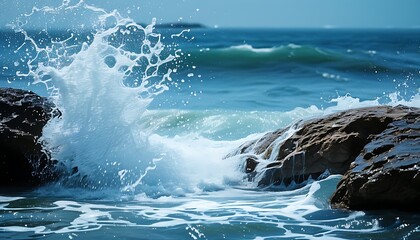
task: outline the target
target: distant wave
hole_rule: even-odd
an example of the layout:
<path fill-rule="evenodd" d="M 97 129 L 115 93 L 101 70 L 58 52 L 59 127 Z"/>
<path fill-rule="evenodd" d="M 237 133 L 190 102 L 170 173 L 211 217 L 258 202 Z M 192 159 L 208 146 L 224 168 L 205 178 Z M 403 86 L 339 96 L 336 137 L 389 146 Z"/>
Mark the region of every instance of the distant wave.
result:
<path fill-rule="evenodd" d="M 328 52 L 315 47 L 290 44 L 283 46 L 268 48 L 256 48 L 250 45 L 245 44 L 245 45 L 232 46 L 227 48 L 211 49 L 201 49 L 196 60 L 199 62 L 205 62 L 216 63 L 215 60 L 235 63 L 239 65 L 242 64 L 276 62 L 288 62 L 292 61 L 301 62 L 328 62 L 340 60 L 343 56 L 333 52 Z"/>
<path fill-rule="evenodd" d="M 314 66 L 320 64 L 328 65 L 328 67 L 358 71 L 366 71 L 370 69 L 384 69 L 389 70 L 389 66 L 384 65 L 380 62 L 376 62 L 375 59 L 369 59 L 366 54 L 361 55 L 345 52 L 339 52 L 332 50 L 327 50 L 312 46 L 291 44 L 268 48 L 256 48 L 248 44 L 240 45 L 223 48 L 193 50 L 191 53 L 192 58 L 191 61 L 196 65 L 208 67 L 227 68 L 243 68 L 271 66 L 288 66 L 288 64 L 293 64 L 307 66 Z"/>

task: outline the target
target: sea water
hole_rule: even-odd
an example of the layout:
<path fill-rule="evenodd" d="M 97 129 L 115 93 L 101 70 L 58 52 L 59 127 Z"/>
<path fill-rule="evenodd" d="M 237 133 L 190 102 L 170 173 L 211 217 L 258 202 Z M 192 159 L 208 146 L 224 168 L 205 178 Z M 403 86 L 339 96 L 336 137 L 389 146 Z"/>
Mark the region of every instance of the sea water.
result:
<path fill-rule="evenodd" d="M 395 211 L 349 211 L 330 209 L 328 202 L 341 176 L 335 175 L 319 181 L 311 181 L 302 188 L 271 191 L 258 188 L 241 170 L 242 163 L 239 158 L 224 158 L 244 141 L 257 138 L 266 132 L 285 127 L 296 121 L 357 107 L 401 104 L 420 108 L 420 30 L 345 30 L 323 29 L 317 30 L 253 29 L 163 28 L 151 18 L 150 24 L 139 24 L 117 11 L 108 12 L 81 2 L 76 4 L 65 1 L 60 7 L 39 6 L 15 20 L 11 19 L 11 29 L 0 31 L 0 86 L 29 89 L 53 100 L 62 113 L 62 118 L 50 121 L 44 129 L 40 141 L 59 163 L 60 171 L 69 173 L 57 181 L 30 191 L 16 189 L 0 191 L 0 239 L 7 239 L 116 239 L 418 239 L 420 235 L 420 214 Z M 78 19 L 71 28 L 61 29 L 54 25 L 56 18 Z M 30 22 L 45 20 L 45 29 L 33 29 Z"/>

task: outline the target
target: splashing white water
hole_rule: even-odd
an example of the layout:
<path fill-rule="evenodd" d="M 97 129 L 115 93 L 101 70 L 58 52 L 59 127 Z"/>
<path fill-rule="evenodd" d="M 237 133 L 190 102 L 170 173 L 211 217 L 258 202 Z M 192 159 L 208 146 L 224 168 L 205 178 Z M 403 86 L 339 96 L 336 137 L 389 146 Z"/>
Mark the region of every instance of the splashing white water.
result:
<path fill-rule="evenodd" d="M 35 55 L 27 61 L 27 73 L 18 72 L 18 76 L 32 76 L 35 83 L 42 83 L 50 90 L 52 98 L 63 115 L 53 120 L 44 128 L 42 140 L 47 150 L 51 151 L 52 158 L 58 160 L 60 166 L 73 173 L 64 183 L 80 185 L 93 189 L 113 187 L 119 187 L 127 191 L 135 191 L 138 186 L 147 182 L 145 176 L 158 165 L 157 159 L 162 159 L 161 151 L 154 151 L 148 141 L 149 132 L 144 131 L 139 124 L 147 107 L 154 97 L 168 89 L 168 82 L 172 80 L 170 76 L 172 71 L 170 65 L 176 57 L 169 52 L 161 41 L 161 35 L 154 32 L 155 19 L 150 25 L 143 27 L 129 18 L 124 18 L 116 11 L 109 12 L 89 5 L 81 1 L 74 6 L 67 1 L 63 1 L 62 5 L 56 8 L 49 7 L 33 8 L 32 12 L 24 16 L 24 22 L 20 18 L 13 28 L 25 36 L 25 42 L 17 49 L 30 48 L 35 51 Z M 67 38 L 58 40 L 48 35 L 48 29 L 43 30 L 47 37 L 33 36 L 24 29 L 31 17 L 41 14 L 67 15 L 71 13 L 78 14 L 76 18 L 88 14 L 96 17 L 95 26 L 91 33 L 77 32 L 82 30 L 72 30 Z M 152 185 L 167 185 L 159 178 L 150 180 Z M 165 161 L 165 165 L 169 168 L 169 164 Z M 159 167 L 168 171 L 165 167 Z M 176 176 L 175 170 L 172 175 Z"/>

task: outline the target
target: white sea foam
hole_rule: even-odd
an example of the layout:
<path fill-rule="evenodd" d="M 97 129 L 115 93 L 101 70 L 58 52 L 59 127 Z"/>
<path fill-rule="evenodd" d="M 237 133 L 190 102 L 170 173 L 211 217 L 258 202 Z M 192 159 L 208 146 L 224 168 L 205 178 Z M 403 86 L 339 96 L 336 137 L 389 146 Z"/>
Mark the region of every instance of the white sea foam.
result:
<path fill-rule="evenodd" d="M 14 201 L 22 199 L 25 199 L 22 197 L 14 197 L 4 196 L 0 196 L 0 203 Z"/>
<path fill-rule="evenodd" d="M 303 48 L 301 47 L 303 46 L 291 43 L 290 44 L 276 47 L 268 48 L 258 48 L 248 44 L 238 45 L 232 46 L 228 48 L 224 49 L 227 51 L 232 50 L 242 51 L 245 52 L 264 53 L 272 53 L 278 51 L 289 50 L 294 51 L 292 50 Z"/>
<path fill-rule="evenodd" d="M 274 48 L 255 48 L 252 46 L 248 44 L 244 44 L 244 45 L 233 46 L 229 48 L 228 49 L 228 50 L 231 49 L 237 50 L 248 51 L 259 53 L 267 53 L 274 52 L 272 51 L 276 49 Z"/>
<path fill-rule="evenodd" d="M 0 211 L 15 212 L 16 217 L 25 216 L 25 212 L 36 210 L 45 214 L 32 214 L 33 222 L 43 226 L 0 226 L 0 231 L 7 232 L 33 232 L 37 234 L 67 234 L 72 237 L 76 237 L 83 232 L 87 234 L 112 228 L 124 227 L 128 232 L 135 232 L 139 229 L 145 234 L 161 229 L 170 232 L 183 233 L 179 229 L 184 229 L 192 236 L 207 238 L 216 238 L 222 235 L 231 236 L 237 236 L 239 230 L 245 235 L 268 236 L 278 239 L 292 237 L 310 239 L 334 239 L 334 235 L 341 232 L 356 233 L 377 231 L 381 229 L 376 218 L 372 217 L 366 217 L 363 212 L 339 212 L 337 218 L 331 219 L 325 216 L 325 212 L 328 208 L 327 198 L 318 196 L 324 194 L 330 195 L 339 180 L 339 176 L 331 176 L 319 182 L 294 191 L 278 192 L 251 191 L 231 188 L 209 194 L 192 194 L 182 198 L 174 197 L 162 197 L 158 199 L 150 199 L 139 194 L 134 202 L 114 203 L 110 204 L 103 201 L 52 200 L 52 199 L 41 208 L 35 208 L 31 205 L 24 208 L 18 208 L 0 207 Z M 13 218 L 5 214 L 4 218 Z M 253 232 L 247 233 L 252 228 Z"/>

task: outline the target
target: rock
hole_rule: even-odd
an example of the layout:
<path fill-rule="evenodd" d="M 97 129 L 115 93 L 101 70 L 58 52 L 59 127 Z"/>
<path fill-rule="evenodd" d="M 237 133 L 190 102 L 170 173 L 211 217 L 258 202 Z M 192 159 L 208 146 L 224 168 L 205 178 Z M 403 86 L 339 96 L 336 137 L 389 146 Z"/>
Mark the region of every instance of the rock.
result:
<path fill-rule="evenodd" d="M 48 154 L 43 150 L 41 144 L 37 142 L 42 133 L 43 127 L 52 116 L 54 105 L 45 98 L 41 97 L 30 91 L 7 88 L 0 88 L 0 144 L 1 148 L 0 153 L 0 186 L 5 187 L 21 186 L 26 187 L 35 186 L 49 179 L 55 178 L 51 167 L 52 163 Z"/>
<path fill-rule="evenodd" d="M 331 199 L 331 205 L 336 208 L 343 208 L 359 210 L 370 209 L 378 209 L 393 208 L 405 210 L 420 210 L 420 112 L 418 108 L 400 120 L 396 120 L 390 123 L 386 130 L 374 137 L 372 141 L 366 145 L 356 159 L 352 164 L 352 168 L 344 175 Z"/>
<path fill-rule="evenodd" d="M 346 174 L 351 164 L 361 152 L 365 145 L 372 141 L 375 136 L 384 132 L 390 123 L 407 120 L 412 118 L 413 111 L 419 111 L 419 109 L 412 109 L 401 106 L 394 107 L 380 106 L 350 110 L 326 116 L 322 118 L 299 122 L 287 128 L 266 134 L 261 138 L 245 143 L 227 157 L 238 155 L 243 161 L 243 169 L 248 175 L 248 180 L 257 181 L 259 186 L 283 185 L 287 186 L 293 183 L 303 183 L 310 178 L 317 178 L 325 176 L 324 173 L 335 174 Z M 383 151 L 388 146 L 382 146 Z"/>

